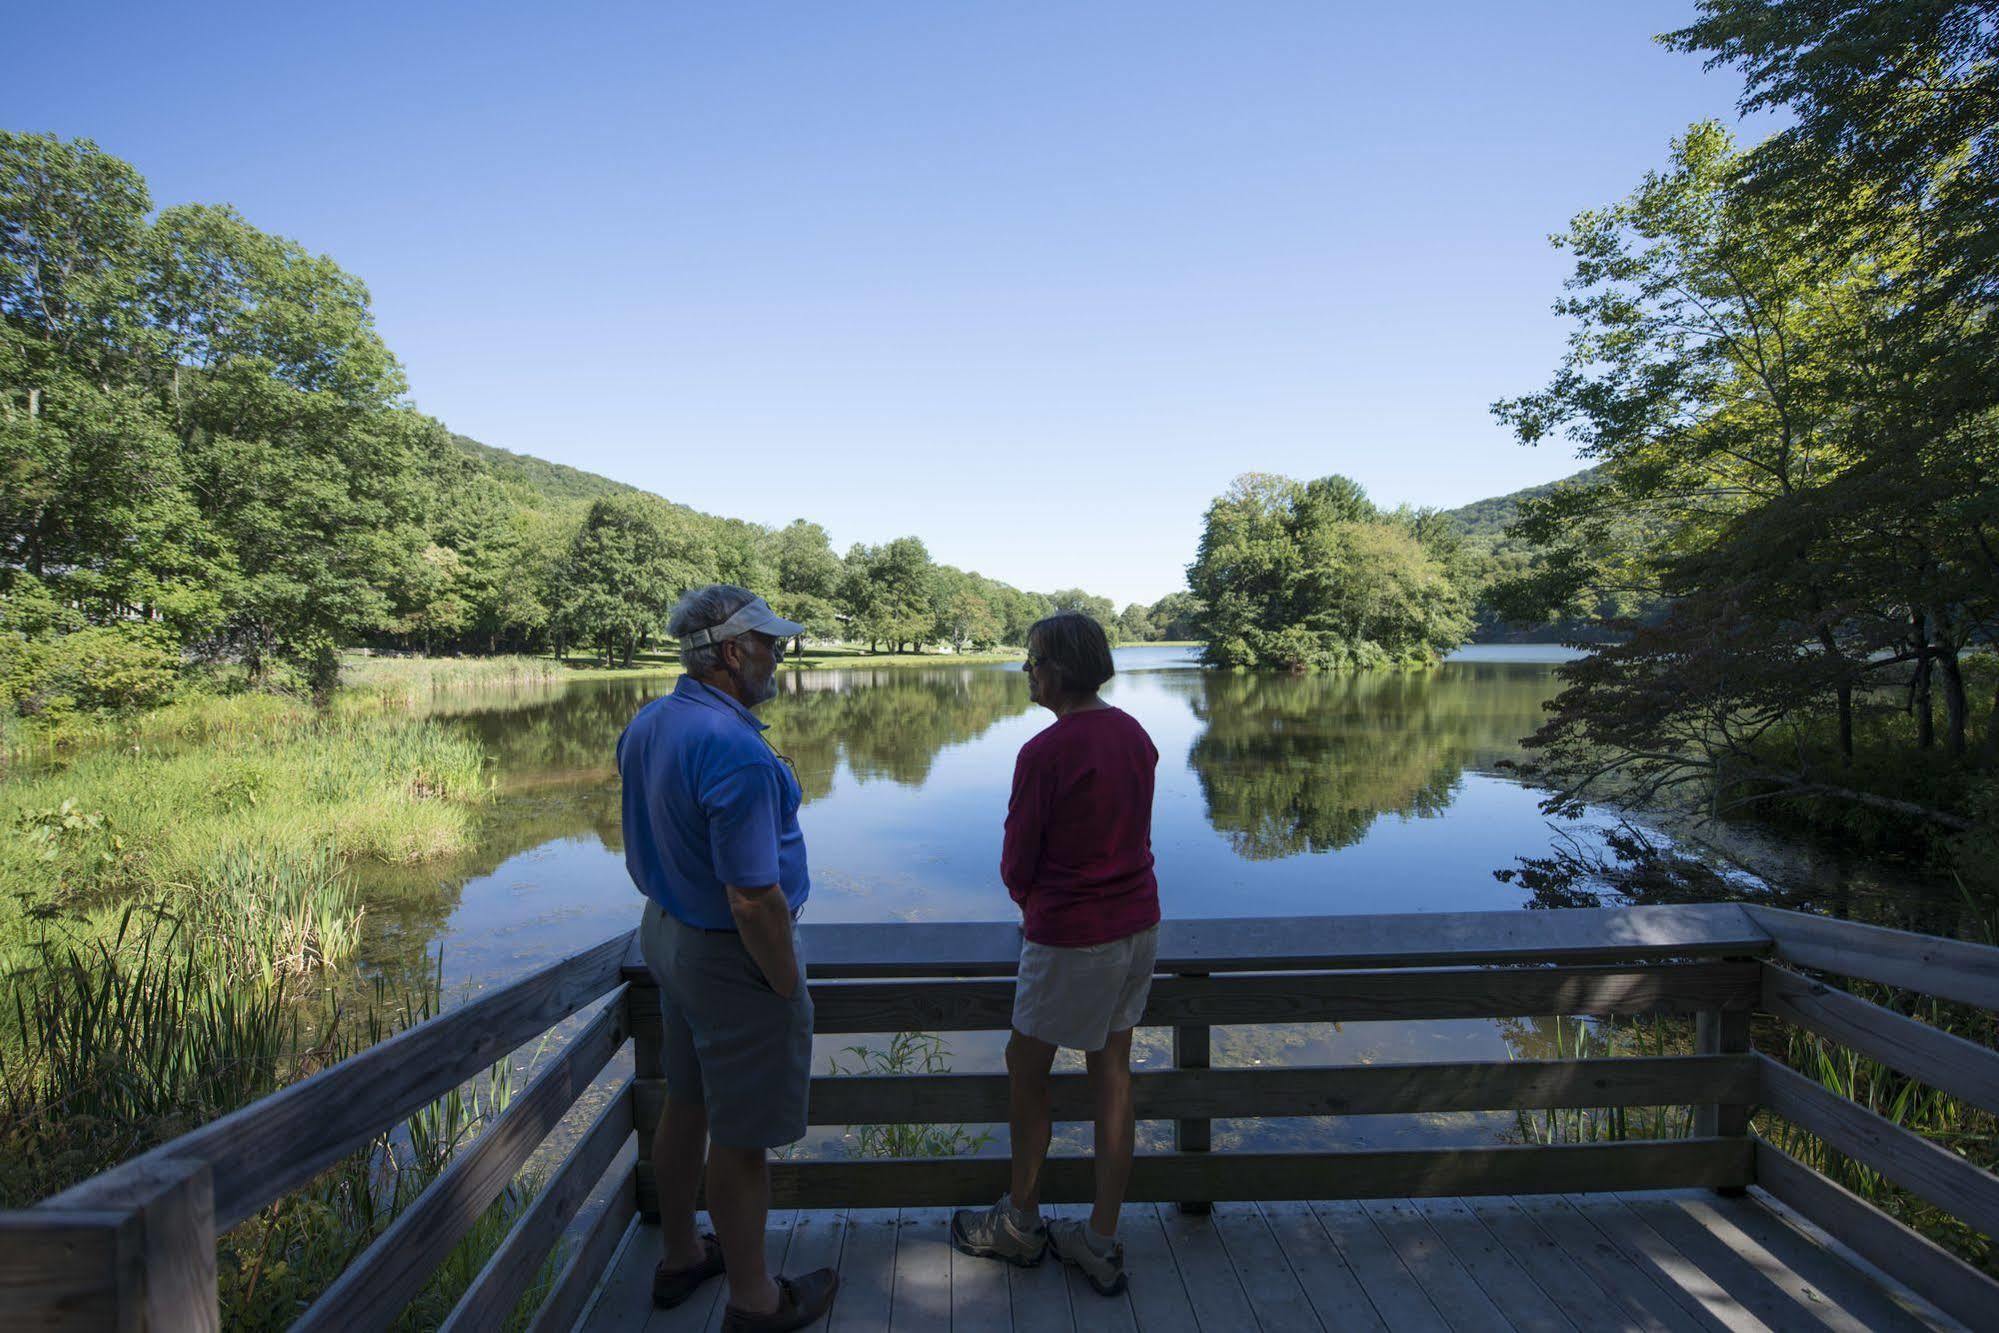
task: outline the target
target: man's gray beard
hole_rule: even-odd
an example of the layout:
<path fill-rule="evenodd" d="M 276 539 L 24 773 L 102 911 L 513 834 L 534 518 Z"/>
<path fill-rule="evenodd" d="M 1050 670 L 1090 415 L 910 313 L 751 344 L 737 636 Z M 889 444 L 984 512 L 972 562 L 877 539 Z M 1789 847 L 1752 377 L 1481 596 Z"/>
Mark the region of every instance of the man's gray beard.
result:
<path fill-rule="evenodd" d="M 746 672 L 739 676 L 740 686 L 747 700 L 747 706 L 754 708 L 774 698 L 778 692 L 775 680 L 775 666 L 759 682 Z"/>

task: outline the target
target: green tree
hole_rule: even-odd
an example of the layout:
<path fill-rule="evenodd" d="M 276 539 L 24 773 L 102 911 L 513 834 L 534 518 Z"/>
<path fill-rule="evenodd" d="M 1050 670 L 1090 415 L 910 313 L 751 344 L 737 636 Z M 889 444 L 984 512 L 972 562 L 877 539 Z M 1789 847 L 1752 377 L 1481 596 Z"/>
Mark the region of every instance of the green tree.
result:
<path fill-rule="evenodd" d="M 574 539 L 558 580 L 564 592 L 555 612 L 566 634 L 601 647 L 607 664 L 615 658 L 628 667 L 641 644 L 661 630 L 676 599 L 685 589 L 711 581 L 703 562 L 705 554 L 693 529 L 659 503 L 639 496 L 613 496 L 594 501 Z"/>
<path fill-rule="evenodd" d="M 1431 662 L 1462 641 L 1470 627 L 1468 592 L 1452 569 L 1450 556 L 1424 540 L 1421 517 L 1380 514 L 1355 483 L 1338 476 L 1300 483 L 1267 474 L 1246 474 L 1210 506 L 1188 583 L 1204 607 L 1199 626 L 1207 659 L 1215 665 L 1290 668 L 1322 667 L 1355 668 Z"/>

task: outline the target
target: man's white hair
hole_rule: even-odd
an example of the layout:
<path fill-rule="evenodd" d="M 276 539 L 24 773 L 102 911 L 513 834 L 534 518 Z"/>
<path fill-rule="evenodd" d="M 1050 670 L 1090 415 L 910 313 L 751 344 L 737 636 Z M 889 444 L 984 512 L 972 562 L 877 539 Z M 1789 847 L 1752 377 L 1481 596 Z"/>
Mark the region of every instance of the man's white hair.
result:
<path fill-rule="evenodd" d="M 683 593 L 669 616 L 668 633 L 681 640 L 680 657 L 684 670 L 698 677 L 723 667 L 719 642 L 693 647 L 685 642 L 687 636 L 722 624 L 755 598 L 755 594 L 739 586 L 715 582 Z"/>

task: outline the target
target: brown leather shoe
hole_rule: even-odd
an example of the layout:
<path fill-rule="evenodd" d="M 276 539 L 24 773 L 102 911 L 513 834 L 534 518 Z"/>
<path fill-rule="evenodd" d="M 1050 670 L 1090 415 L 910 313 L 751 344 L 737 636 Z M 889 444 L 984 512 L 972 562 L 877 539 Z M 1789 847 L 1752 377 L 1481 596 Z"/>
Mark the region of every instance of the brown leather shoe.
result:
<path fill-rule="evenodd" d="M 743 1311 L 732 1305 L 726 1308 L 722 1326 L 724 1333 L 785 1333 L 802 1328 L 818 1319 L 831 1307 L 838 1284 L 837 1274 L 830 1268 L 821 1268 L 794 1278 L 779 1277 L 775 1279 L 779 1292 L 779 1304 L 773 1311 L 762 1313 Z"/>
<path fill-rule="evenodd" d="M 724 1259 L 718 1240 L 714 1235 L 705 1233 L 701 1236 L 704 1258 L 691 1267 L 669 1270 L 662 1259 L 656 1267 L 652 1293 L 655 1308 L 669 1309 L 685 1302 L 706 1281 L 724 1272 Z"/>

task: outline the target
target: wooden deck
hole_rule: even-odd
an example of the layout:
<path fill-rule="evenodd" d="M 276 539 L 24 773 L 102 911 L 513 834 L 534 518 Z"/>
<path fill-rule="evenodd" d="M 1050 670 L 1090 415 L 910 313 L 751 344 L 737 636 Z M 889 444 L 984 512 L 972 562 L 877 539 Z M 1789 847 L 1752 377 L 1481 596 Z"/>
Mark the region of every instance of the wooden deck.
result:
<path fill-rule="evenodd" d="M 1641 1193 L 1216 1205 L 1212 1217 L 1185 1216 L 1170 1204 L 1131 1206 L 1122 1224 L 1131 1287 L 1121 1296 L 1105 1299 L 1052 1257 L 1030 1271 L 956 1255 L 946 1241 L 947 1208 L 773 1212 L 767 1252 L 785 1273 L 836 1265 L 843 1283 L 829 1321 L 812 1326 L 834 1330 L 1063 1330 L 1457 1330 L 1910 1330 L 1962 1328 L 1758 1189 L 1738 1198 L 1683 1189 Z M 634 1224 L 579 1329 L 684 1333 L 720 1327 L 725 1283 L 712 1282 L 687 1305 L 666 1313 L 650 1310 L 649 1285 L 659 1249 L 657 1228 Z"/>

